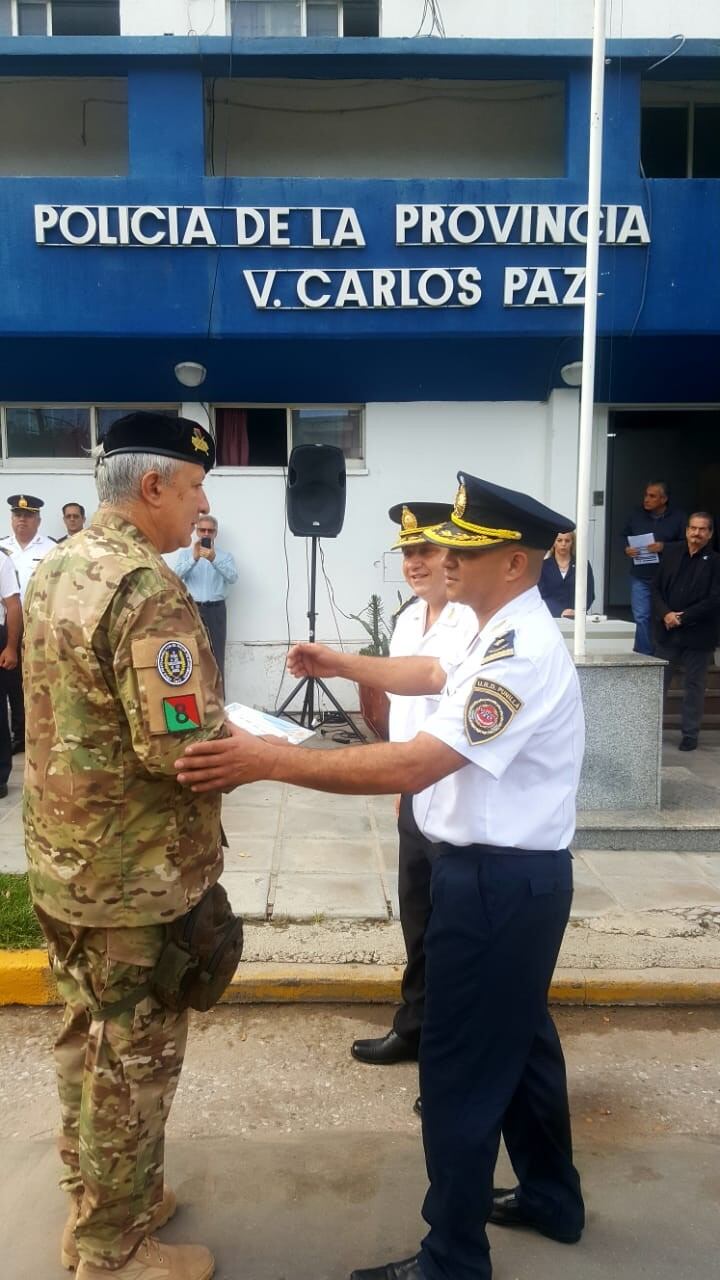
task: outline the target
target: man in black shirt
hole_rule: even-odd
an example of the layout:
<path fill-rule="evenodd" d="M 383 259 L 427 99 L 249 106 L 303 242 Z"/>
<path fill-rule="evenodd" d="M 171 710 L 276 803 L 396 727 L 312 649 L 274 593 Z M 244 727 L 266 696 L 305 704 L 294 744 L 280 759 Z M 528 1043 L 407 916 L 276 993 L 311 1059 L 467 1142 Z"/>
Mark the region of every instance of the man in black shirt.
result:
<path fill-rule="evenodd" d="M 645 488 L 642 506 L 633 511 L 623 531 L 626 556 L 630 559 L 631 587 L 631 607 L 636 626 L 634 651 L 652 656 L 654 650 L 652 633 L 653 585 L 662 564 L 664 548 L 668 543 L 680 543 L 684 546 L 685 522 L 684 513 L 670 508 L 667 485 L 662 481 L 649 481 Z M 652 533 L 653 540 L 643 549 L 660 556 L 659 562 L 649 563 L 637 563 L 641 549 L 630 545 L 626 540 L 632 535 L 639 535 Z"/>
<path fill-rule="evenodd" d="M 703 709 L 706 672 L 718 639 L 718 626 L 720 619 L 720 555 L 712 551 L 709 545 L 713 534 L 713 518 L 708 512 L 695 512 L 688 520 L 685 542 L 665 550 L 654 588 L 654 602 L 656 622 L 656 656 L 668 661 L 664 674 L 666 691 L 674 670 L 682 666 L 685 672 L 680 751 L 690 751 L 696 749 Z"/>

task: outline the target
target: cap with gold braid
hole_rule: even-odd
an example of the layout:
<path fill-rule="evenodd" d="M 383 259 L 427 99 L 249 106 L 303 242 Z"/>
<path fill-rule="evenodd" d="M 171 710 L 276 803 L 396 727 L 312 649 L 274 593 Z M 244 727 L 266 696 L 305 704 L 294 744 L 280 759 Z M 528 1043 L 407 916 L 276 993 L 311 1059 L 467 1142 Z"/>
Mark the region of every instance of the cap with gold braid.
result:
<path fill-rule="evenodd" d="M 451 510 L 448 503 L 413 502 L 395 504 L 388 512 L 390 519 L 400 526 L 400 532 L 392 550 L 427 542 L 424 531 L 428 527 L 436 526 L 440 522 L 448 519 Z"/>
<path fill-rule="evenodd" d="M 471 549 L 489 547 L 506 542 L 521 542 L 528 547 L 545 550 L 551 547 L 558 533 L 572 532 L 575 527 L 573 522 L 525 494 L 496 485 L 460 471 L 458 475 L 459 486 L 449 521 L 426 529 L 423 534 L 426 540 L 441 546 Z"/>
<path fill-rule="evenodd" d="M 44 500 L 29 494 L 15 494 L 7 498 L 8 505 L 11 507 L 12 514 L 17 515 L 37 515 L 44 504 Z"/>

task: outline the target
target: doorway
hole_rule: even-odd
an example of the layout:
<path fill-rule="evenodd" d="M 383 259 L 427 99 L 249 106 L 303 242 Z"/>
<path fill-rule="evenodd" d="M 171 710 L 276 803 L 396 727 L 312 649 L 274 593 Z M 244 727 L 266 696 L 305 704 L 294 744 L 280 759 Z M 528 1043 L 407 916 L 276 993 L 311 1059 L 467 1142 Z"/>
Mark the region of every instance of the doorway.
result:
<path fill-rule="evenodd" d="M 629 575 L 622 531 L 632 509 L 641 503 L 644 487 L 650 479 L 665 481 L 669 487 L 670 504 L 688 514 L 700 509 L 712 512 L 717 528 L 720 517 L 720 409 L 677 408 L 670 410 L 645 409 L 635 410 L 611 410 L 608 419 L 608 435 L 605 606 L 607 612 L 617 617 L 630 617 Z"/>

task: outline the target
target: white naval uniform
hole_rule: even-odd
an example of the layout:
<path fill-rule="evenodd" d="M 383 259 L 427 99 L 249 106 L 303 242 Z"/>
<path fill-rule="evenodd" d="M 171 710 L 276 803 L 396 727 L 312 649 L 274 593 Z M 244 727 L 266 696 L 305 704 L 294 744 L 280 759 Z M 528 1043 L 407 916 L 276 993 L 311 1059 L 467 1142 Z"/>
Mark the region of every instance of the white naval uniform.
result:
<path fill-rule="evenodd" d="M 16 572 L 11 558 L 0 552 L 0 626 L 4 626 L 6 619 L 6 611 L 4 600 L 19 593 L 19 587 Z"/>
<path fill-rule="evenodd" d="M 391 657 L 426 656 L 440 658 L 449 668 L 459 663 L 478 631 L 477 617 L 468 606 L 447 602 L 432 626 L 426 630 L 428 603 L 418 598 L 407 605 L 397 617 L 390 643 Z M 396 742 L 410 741 L 417 734 L 425 720 L 437 710 L 442 695 L 412 696 L 390 694 L 389 739 Z"/>
<path fill-rule="evenodd" d="M 449 668 L 447 683 L 437 709 L 422 728 L 467 758 L 468 764 L 415 796 L 413 810 L 418 827 L 429 840 L 459 846 L 478 844 L 521 850 L 556 850 L 567 848 L 575 830 L 575 801 L 584 747 L 584 723 L 579 685 L 575 668 L 559 630 L 534 586 L 490 619 L 460 663 Z"/>
<path fill-rule="evenodd" d="M 14 533 L 0 540 L 0 544 L 10 552 L 17 574 L 20 587 L 21 600 L 23 600 L 31 576 L 38 564 L 48 552 L 56 547 L 56 541 L 38 532 L 24 549 L 17 540 Z"/>

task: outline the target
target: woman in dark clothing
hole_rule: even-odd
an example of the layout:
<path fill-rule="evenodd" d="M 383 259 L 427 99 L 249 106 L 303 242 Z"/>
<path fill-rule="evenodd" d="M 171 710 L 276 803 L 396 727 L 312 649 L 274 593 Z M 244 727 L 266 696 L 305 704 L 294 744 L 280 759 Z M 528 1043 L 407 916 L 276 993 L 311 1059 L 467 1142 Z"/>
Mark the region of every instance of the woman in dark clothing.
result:
<path fill-rule="evenodd" d="M 543 564 L 539 585 L 539 591 L 553 617 L 574 618 L 575 572 L 575 535 L 571 533 L 560 533 L 556 538 L 553 546 Z M 587 610 L 589 610 L 595 595 L 592 567 L 588 561 L 587 572 Z"/>

